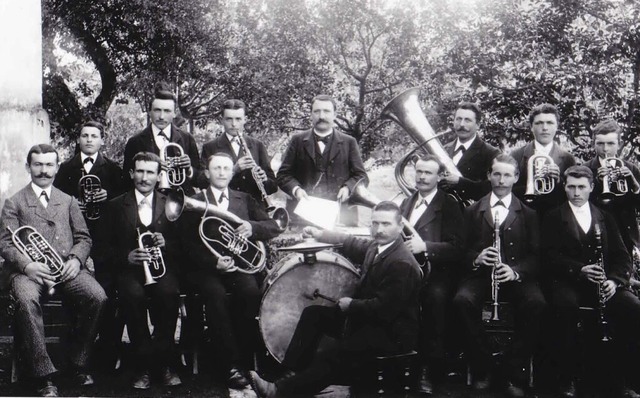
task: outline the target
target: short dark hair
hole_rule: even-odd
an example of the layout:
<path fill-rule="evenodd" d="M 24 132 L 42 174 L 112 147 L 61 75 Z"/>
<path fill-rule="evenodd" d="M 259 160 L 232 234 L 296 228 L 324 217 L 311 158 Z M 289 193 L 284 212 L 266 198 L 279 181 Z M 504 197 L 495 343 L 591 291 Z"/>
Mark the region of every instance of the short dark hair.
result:
<path fill-rule="evenodd" d="M 224 114 L 224 110 L 228 109 L 232 110 L 243 109 L 246 115 L 246 106 L 244 102 L 240 100 L 236 99 L 228 99 L 223 102 L 223 103 L 221 107 L 221 114 Z"/>
<path fill-rule="evenodd" d="M 430 161 L 436 162 L 438 165 L 438 174 L 442 173 L 446 171 L 446 169 L 443 162 L 435 155 L 431 154 L 425 154 L 427 155 L 420 156 L 416 161 L 416 162 L 421 161 L 425 162 Z"/>
<path fill-rule="evenodd" d="M 519 175 L 519 167 L 518 163 L 513 157 L 509 155 L 504 153 L 499 153 L 501 154 L 496 155 L 493 159 L 490 166 L 489 173 L 491 173 L 493 169 L 493 165 L 496 163 L 506 163 L 511 165 L 514 167 L 516 176 L 517 175 Z"/>
<path fill-rule="evenodd" d="M 154 90 L 153 96 L 149 103 L 149 110 L 151 110 L 154 99 L 167 100 L 172 100 L 174 103 L 174 107 L 178 106 L 177 105 L 177 101 L 176 97 L 172 91 L 170 86 L 164 82 L 160 82 L 155 85 Z"/>
<path fill-rule="evenodd" d="M 334 98 L 331 96 L 324 94 L 321 94 L 314 96 L 311 102 L 311 109 L 313 109 L 313 106 L 316 101 L 320 101 L 331 102 L 333 106 L 334 112 L 337 111 L 337 104 Z"/>
<path fill-rule="evenodd" d="M 605 135 L 611 133 L 616 133 L 619 141 L 620 137 L 621 129 L 619 125 L 612 119 L 607 119 L 598 123 L 593 130 L 593 138 L 594 140 L 596 135 Z"/>
<path fill-rule="evenodd" d="M 587 178 L 590 184 L 592 184 L 594 179 L 592 170 L 588 167 L 583 165 L 575 165 L 568 168 L 564 173 L 565 182 L 569 177 L 578 178 Z"/>
<path fill-rule="evenodd" d="M 534 107 L 531 111 L 529 115 L 529 121 L 530 125 L 533 125 L 533 122 L 536 116 L 540 114 L 553 114 L 555 117 L 558 124 L 560 120 L 559 113 L 557 109 L 554 105 L 548 103 L 544 103 Z"/>
<path fill-rule="evenodd" d="M 223 152 L 216 152 L 208 157 L 206 163 L 206 168 L 208 169 L 209 166 L 211 161 L 214 157 L 225 157 L 231 160 L 233 164 L 234 163 L 235 163 L 233 158 L 232 157 L 232 156 L 227 153 Z"/>
<path fill-rule="evenodd" d="M 460 102 L 456 108 L 454 113 L 461 109 L 465 110 L 469 110 L 473 112 L 474 112 L 476 118 L 476 122 L 478 125 L 481 121 L 482 117 L 482 113 L 479 106 L 477 104 L 470 102 Z"/>
<path fill-rule="evenodd" d="M 97 121 L 93 120 L 89 120 L 84 123 L 83 124 L 80 129 L 80 131 L 78 135 L 79 136 L 81 132 L 85 127 L 89 127 L 98 129 L 100 132 L 101 138 L 105 138 L 105 128 L 103 124 Z"/>
<path fill-rule="evenodd" d="M 160 172 L 160 168 L 161 160 L 159 156 L 154 153 L 150 152 L 138 152 L 138 153 L 134 155 L 132 163 L 133 163 L 133 170 L 135 173 L 135 166 L 136 162 L 140 161 L 149 162 L 156 162 L 158 165 L 158 172 Z"/>
<path fill-rule="evenodd" d="M 395 213 L 395 217 L 397 222 L 400 223 L 402 222 L 402 216 L 400 208 L 396 203 L 389 201 L 381 201 L 381 202 L 374 206 L 373 211 L 391 211 Z"/>
<path fill-rule="evenodd" d="M 59 161 L 59 155 L 57 151 L 54 147 L 49 144 L 36 144 L 31 147 L 28 153 L 27 158 L 27 164 L 30 165 L 32 157 L 32 154 L 38 154 L 55 153 L 56 155 L 56 163 L 60 162 Z"/>

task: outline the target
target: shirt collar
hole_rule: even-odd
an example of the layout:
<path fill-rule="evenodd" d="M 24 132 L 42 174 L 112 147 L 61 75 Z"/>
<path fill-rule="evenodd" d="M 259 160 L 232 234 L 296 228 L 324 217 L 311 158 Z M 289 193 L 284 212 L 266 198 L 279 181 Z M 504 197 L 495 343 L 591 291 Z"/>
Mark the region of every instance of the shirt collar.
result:
<path fill-rule="evenodd" d="M 81 156 L 81 162 L 84 164 L 85 159 L 90 158 L 94 159 L 93 160 L 94 165 L 97 159 L 97 155 L 99 155 L 96 153 L 90 156 L 85 154 L 81 152 L 80 154 Z"/>
<path fill-rule="evenodd" d="M 162 130 L 169 140 L 171 139 L 172 127 L 173 126 L 169 125 L 167 127 Z M 152 123 L 151 126 L 154 137 L 157 137 L 160 131 L 160 130 L 156 125 Z"/>
<path fill-rule="evenodd" d="M 321 133 L 314 129 L 313 128 L 313 133 L 318 136 L 323 138 L 328 136 L 332 134 L 333 133 L 333 129 L 332 129 L 327 133 Z"/>
<path fill-rule="evenodd" d="M 379 255 L 381 254 L 387 249 L 395 242 L 393 241 L 389 243 L 384 245 L 379 245 L 377 250 L 377 254 Z"/>
<path fill-rule="evenodd" d="M 477 133 L 473 138 L 468 141 L 464 143 L 461 143 L 459 138 L 457 139 L 456 140 L 456 145 L 454 146 L 454 150 L 458 149 L 461 145 L 462 146 L 465 148 L 465 151 L 468 150 L 473 143 L 476 139 L 477 137 Z"/>
<path fill-rule="evenodd" d="M 226 197 L 228 201 L 229 199 L 229 192 L 228 188 L 223 189 L 225 190 L 220 190 L 212 186 L 210 186 L 210 189 L 216 201 L 220 198 L 220 196 L 224 191 L 224 193 Z"/>
<path fill-rule="evenodd" d="M 136 203 L 139 205 L 141 202 L 145 197 L 145 196 L 136 189 L 134 189 L 134 191 L 136 199 Z M 154 193 L 152 190 L 151 193 L 147 196 L 146 197 L 150 204 L 153 203 L 153 199 Z"/>
<path fill-rule="evenodd" d="M 496 196 L 492 191 L 490 198 L 490 206 L 493 207 L 497 202 L 501 200 L 504 204 L 507 209 L 509 210 L 512 199 L 512 195 L 511 193 L 507 194 L 504 198 L 501 199 Z"/>
<path fill-rule="evenodd" d="M 539 153 L 547 155 L 549 155 L 553 147 L 553 142 L 550 143 L 546 145 L 544 145 L 534 140 L 534 147 L 535 153 Z"/>
<path fill-rule="evenodd" d="M 41 192 L 44 191 L 46 192 L 47 196 L 49 199 L 50 201 L 51 197 L 52 185 L 50 185 L 46 188 L 43 189 L 32 182 L 31 185 L 32 188 L 37 197 L 40 198 Z"/>
<path fill-rule="evenodd" d="M 233 142 L 231 141 L 236 137 L 238 136 L 233 136 L 225 132 L 225 134 L 229 142 Z"/>
<path fill-rule="evenodd" d="M 424 197 L 420 194 L 419 193 L 419 198 L 423 199 L 427 204 L 428 206 L 433 200 L 433 199 L 437 193 L 437 188 L 430 193 L 426 196 Z"/>
<path fill-rule="evenodd" d="M 590 214 L 590 211 L 589 202 L 587 202 L 583 205 L 579 207 L 573 205 L 569 200 L 568 203 L 570 207 L 574 214 Z"/>

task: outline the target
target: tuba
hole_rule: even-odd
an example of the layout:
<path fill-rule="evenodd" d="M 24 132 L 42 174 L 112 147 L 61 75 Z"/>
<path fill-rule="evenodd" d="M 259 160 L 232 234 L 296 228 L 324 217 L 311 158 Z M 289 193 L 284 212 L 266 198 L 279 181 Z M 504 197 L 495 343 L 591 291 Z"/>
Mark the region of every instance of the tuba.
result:
<path fill-rule="evenodd" d="M 145 281 L 145 286 L 157 283 L 156 280 L 162 277 L 166 272 L 166 266 L 162 255 L 161 248 L 155 245 L 152 232 L 145 232 L 141 234 L 139 228 L 137 229 L 138 237 L 138 242 L 139 248 L 145 250 L 151 258 L 151 261 L 143 261 L 143 266 Z"/>
<path fill-rule="evenodd" d="M 415 87 L 407 90 L 393 98 L 385 107 L 381 113 L 380 118 L 394 121 L 408 133 L 418 146 L 404 156 L 396 166 L 395 171 L 395 176 L 400 188 L 406 196 L 410 196 L 416 189 L 404 179 L 404 170 L 409 162 L 414 160 L 417 155 L 416 152 L 420 150 L 424 153 L 430 153 L 436 156 L 443 163 L 447 173 L 452 175 L 463 176 L 437 138 L 447 133 L 436 134 L 423 113 L 418 100 L 419 88 Z M 465 206 L 470 205 L 473 201 L 465 200 L 455 191 L 448 192 L 461 204 Z"/>
<path fill-rule="evenodd" d="M 18 228 L 14 231 L 9 228 L 8 229 L 12 236 L 13 243 L 20 252 L 35 262 L 43 263 L 48 266 L 51 273 L 55 278 L 57 282 L 51 282 L 47 280 L 44 283 L 47 289 L 48 295 L 53 295 L 55 291 L 54 287 L 58 284 L 64 268 L 64 262 L 60 256 L 55 250 L 36 229 L 27 225 Z M 26 234 L 26 238 L 22 239 L 20 235 L 23 230 Z"/>
<path fill-rule="evenodd" d="M 525 200 L 528 202 L 532 202 L 537 196 L 551 193 L 555 187 L 555 180 L 548 175 L 548 170 L 549 166 L 554 164 L 553 160 L 550 156 L 537 154 L 530 157 L 527 164 L 527 179 L 525 195 Z"/>
<path fill-rule="evenodd" d="M 168 170 L 161 172 L 160 181 L 158 188 L 160 190 L 168 190 L 174 187 L 178 187 L 185 183 L 186 179 L 193 177 L 193 169 L 180 167 L 176 163 L 179 158 L 184 155 L 183 149 L 179 144 L 170 142 L 160 151 L 160 157 L 162 162 L 168 164 Z M 172 156 L 169 152 L 169 148 L 175 148 L 176 155 Z"/>
<path fill-rule="evenodd" d="M 212 254 L 218 258 L 229 255 L 234 258 L 238 272 L 252 274 L 262 271 L 266 264 L 266 251 L 264 243 L 260 242 L 255 243 L 243 236 L 236 234 L 233 225 L 241 225 L 244 221 L 233 213 L 221 209 L 214 205 L 186 197 L 183 190 L 170 191 L 166 201 L 165 212 L 169 221 L 176 221 L 184 211 L 194 211 L 203 213 L 203 217 L 199 227 L 199 234 L 202 241 Z"/>
<path fill-rule="evenodd" d="M 99 203 L 95 202 L 95 195 L 102 189 L 101 185 L 101 181 L 98 176 L 91 174 L 87 174 L 80 178 L 78 185 L 79 198 L 80 204 L 86 219 L 91 220 L 96 220 L 100 218 L 100 207 Z"/>
<path fill-rule="evenodd" d="M 608 157 L 604 159 L 608 172 L 603 178 L 603 187 L 601 195 L 604 203 L 608 202 L 616 196 L 622 196 L 629 192 L 628 184 L 624 176 L 622 176 L 620 169 L 624 166 L 624 162 L 620 159 L 615 157 Z"/>

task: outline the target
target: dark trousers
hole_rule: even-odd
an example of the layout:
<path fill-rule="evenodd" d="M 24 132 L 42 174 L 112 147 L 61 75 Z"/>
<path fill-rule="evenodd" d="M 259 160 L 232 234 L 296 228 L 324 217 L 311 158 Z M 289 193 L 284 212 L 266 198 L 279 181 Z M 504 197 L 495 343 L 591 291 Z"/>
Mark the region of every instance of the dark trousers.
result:
<path fill-rule="evenodd" d="M 253 357 L 259 342 L 258 324 L 256 318 L 259 311 L 261 293 L 255 276 L 236 272 L 220 274 L 212 266 L 211 270 L 191 272 L 187 277 L 188 281 L 195 286 L 196 291 L 200 293 L 205 305 L 206 322 L 211 334 L 211 339 L 216 356 L 229 362 L 224 365 L 228 368 L 235 367 L 249 369 L 253 367 Z M 227 292 L 231 293 L 231 297 L 227 296 Z M 229 304 L 229 297 L 233 302 Z"/>
<path fill-rule="evenodd" d="M 452 298 L 455 293 L 456 279 L 451 271 L 445 270 L 433 270 L 428 280 L 427 284 L 422 287 L 421 292 L 421 307 L 420 350 L 422 363 L 440 371 L 446 356 L 445 342 Z"/>
<path fill-rule="evenodd" d="M 534 282 L 522 281 L 524 282 L 509 282 L 500 284 L 499 295 L 499 301 L 510 301 L 514 307 L 515 335 L 511 345 L 506 354 L 506 369 L 515 370 L 522 367 L 528 357 L 533 351 L 539 334 L 541 321 L 546 307 L 546 303 L 538 284 Z M 490 347 L 482 320 L 482 311 L 484 303 L 490 296 L 490 280 L 488 275 L 470 277 L 462 282 L 453 300 L 454 309 L 461 322 L 460 326 L 463 334 L 465 351 L 468 355 L 473 373 L 477 375 L 484 375 L 492 365 Z M 513 374 L 506 377 L 516 376 Z"/>
<path fill-rule="evenodd" d="M 130 265 L 128 269 L 123 269 L 117 277 L 117 286 L 120 299 L 120 308 L 124 316 L 128 332 L 134 351 L 135 360 L 134 365 L 137 370 L 148 370 L 154 362 L 158 367 L 169 366 L 175 352 L 175 343 L 174 339 L 179 307 L 179 283 L 174 274 L 169 270 L 153 284 L 145 286 L 142 267 Z M 152 339 L 147 320 L 147 308 L 154 328 Z"/>

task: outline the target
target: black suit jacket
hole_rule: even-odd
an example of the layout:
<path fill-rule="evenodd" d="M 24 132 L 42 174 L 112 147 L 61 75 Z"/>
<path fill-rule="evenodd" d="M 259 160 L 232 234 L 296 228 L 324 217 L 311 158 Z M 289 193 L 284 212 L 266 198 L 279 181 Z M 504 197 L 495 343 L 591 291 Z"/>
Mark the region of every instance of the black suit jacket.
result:
<path fill-rule="evenodd" d="M 462 175 L 456 187 L 456 190 L 463 200 L 477 200 L 491 191 L 491 185 L 487 177 L 487 173 L 493 160 L 500 152 L 500 150 L 483 141 L 480 137 L 476 136 L 475 140 L 461 158 L 457 166 Z M 457 139 L 445 145 L 445 149 L 451 158 L 453 158 Z"/>
<path fill-rule="evenodd" d="M 554 141 L 550 156 L 560 169 L 560 182 L 556 181 L 555 187 L 551 194 L 541 195 L 532 201 L 529 205 L 541 215 L 566 201 L 566 194 L 564 188 L 564 179 L 563 175 L 567 168 L 576 164 L 574 157 L 569 153 L 560 147 Z M 524 200 L 528 175 L 528 162 L 531 156 L 535 155 L 535 146 L 533 141 L 511 152 L 511 156 L 518 162 L 520 176 L 513 188 L 513 192 L 522 200 Z"/>
<path fill-rule="evenodd" d="M 280 231 L 276 222 L 268 216 L 263 207 L 247 193 L 229 190 L 229 206 L 227 211 L 249 222 L 252 227 L 251 241 L 266 241 L 280 234 Z M 202 270 L 214 270 L 218 260 L 203 244 L 199 235 L 199 227 L 203 214 L 196 212 L 184 212 L 178 221 L 178 226 L 185 253 L 190 260 L 185 268 L 187 272 Z M 192 197 L 198 201 L 205 202 L 205 194 L 210 204 L 217 205 L 217 202 L 209 188 Z M 232 224 L 233 228 L 237 227 Z"/>
<path fill-rule="evenodd" d="M 248 149 L 256 164 L 265 171 L 267 177 L 267 181 L 263 183 L 266 193 L 270 195 L 276 192 L 278 187 L 275 175 L 270 165 L 270 160 L 265 145 L 260 141 L 245 134 L 244 139 Z M 230 155 L 236 164 L 238 159 L 225 133 L 214 139 L 204 144 L 202 150 L 200 167 L 202 171 L 198 180 L 198 185 L 201 189 L 205 189 L 209 186 L 209 182 L 203 171 L 207 168 L 206 162 L 210 156 L 218 152 L 222 152 Z M 235 174 L 229 184 L 230 189 L 246 192 L 259 202 L 263 204 L 263 198 L 250 169 Z"/>
<path fill-rule="evenodd" d="M 126 189 L 133 189 L 133 182 L 130 176 L 130 172 L 133 168 L 133 157 L 139 152 L 145 151 L 154 153 L 160 156 L 160 151 L 155 142 L 152 131 L 151 124 L 144 129 L 132 137 L 128 140 L 125 147 L 123 167 L 125 186 Z M 185 154 L 189 156 L 193 170 L 193 174 L 192 178 L 188 178 L 182 187 L 187 195 L 191 195 L 196 192 L 193 188 L 196 184 L 194 179 L 200 174 L 200 160 L 195 140 L 192 135 L 181 130 L 173 124 L 172 126 L 170 142 L 178 144 L 181 146 Z"/>
<path fill-rule="evenodd" d="M 512 195 L 512 199 L 507 216 L 500 227 L 502 255 L 502 262 L 508 265 L 521 276 L 521 280 L 528 280 L 536 277 L 539 269 L 539 221 L 536 213 Z M 464 210 L 464 223 L 465 241 L 467 249 L 463 265 L 467 270 L 467 276 L 471 277 L 483 275 L 489 276 L 491 272 L 491 267 L 482 266 L 473 270 L 473 262 L 482 250 L 493 245 L 494 239 L 494 222 L 490 205 L 490 193 Z"/>
<path fill-rule="evenodd" d="M 417 221 L 414 227 L 422 240 L 426 242 L 427 250 L 427 256 L 434 270 L 443 270 L 458 263 L 460 259 L 463 216 L 457 201 L 439 189 L 426 210 Z M 408 221 L 420 192 L 415 192 L 411 197 L 404 199 L 401 205 L 402 214 Z M 420 257 L 416 256 L 417 262 L 422 263 Z"/>
<path fill-rule="evenodd" d="M 358 238 L 338 233 L 324 232 L 320 240 L 332 242 L 343 242 L 343 252 L 349 259 L 358 264 L 362 264 L 360 281 L 347 312 L 348 326 L 347 345 L 354 348 L 371 348 L 382 353 L 400 353 L 415 349 L 418 335 L 419 305 L 418 299 L 421 282 L 421 273 L 418 263 L 400 238 L 376 258 L 377 244 L 369 239 Z"/>
<path fill-rule="evenodd" d="M 542 246 L 546 271 L 553 280 L 566 280 L 572 282 L 578 282 L 580 278 L 580 271 L 582 267 L 588 264 L 583 260 L 586 242 L 581 241 L 580 228 L 568 203 L 564 203 L 559 207 L 548 212 L 544 218 L 542 230 Z M 623 285 L 628 285 L 631 271 L 631 260 L 629 254 L 626 250 L 614 219 L 611 215 L 590 204 L 592 219 L 592 230 L 596 222 L 601 226 L 601 230 L 605 272 L 607 277 Z"/>
<path fill-rule="evenodd" d="M 629 192 L 622 196 L 615 196 L 609 203 L 603 203 L 602 198 L 603 185 L 601 180 L 597 178 L 597 171 L 600 167 L 600 163 L 597 157 L 584 164 L 594 172 L 594 189 L 590 197 L 590 201 L 597 206 L 611 214 L 614 218 L 619 228 L 624 244 L 630 253 L 634 246 L 640 246 L 640 232 L 636 218 L 636 211 L 640 206 L 640 194 L 631 193 L 632 187 L 628 182 Z M 629 168 L 637 180 L 640 181 L 640 170 L 637 166 L 630 162 L 623 160 L 625 166 Z"/>

